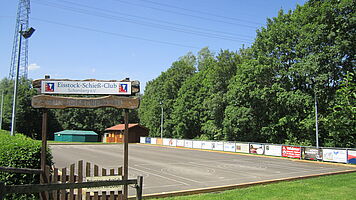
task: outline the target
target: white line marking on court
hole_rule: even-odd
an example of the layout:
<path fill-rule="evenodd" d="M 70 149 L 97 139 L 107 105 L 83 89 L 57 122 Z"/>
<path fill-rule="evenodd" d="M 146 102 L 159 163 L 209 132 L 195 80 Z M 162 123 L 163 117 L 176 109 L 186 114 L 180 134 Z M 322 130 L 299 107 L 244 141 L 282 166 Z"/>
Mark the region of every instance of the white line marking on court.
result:
<path fill-rule="evenodd" d="M 130 168 L 138 171 L 142 171 L 141 172 L 150 174 L 154 176 L 158 176 L 158 177 L 166 179 L 180 183 L 184 185 L 190 185 L 190 184 L 173 179 L 169 178 L 168 178 L 164 176 L 163 176 L 153 173 L 146 171 L 131 167 L 128 168 Z"/>
<path fill-rule="evenodd" d="M 143 168 L 147 170 L 156 171 L 154 172 L 166 174 L 170 176 L 176 177 L 180 179 L 188 180 L 188 181 L 201 184 L 201 182 L 191 179 L 180 176 L 175 175 L 167 173 L 163 171 L 162 172 L 162 168 L 160 171 L 149 168 L 144 167 L 140 166 Z"/>
<path fill-rule="evenodd" d="M 172 187 L 181 186 L 184 184 L 177 184 L 173 185 L 169 185 L 159 186 L 154 186 L 148 187 L 144 186 L 143 189 L 148 189 L 159 188 Z"/>

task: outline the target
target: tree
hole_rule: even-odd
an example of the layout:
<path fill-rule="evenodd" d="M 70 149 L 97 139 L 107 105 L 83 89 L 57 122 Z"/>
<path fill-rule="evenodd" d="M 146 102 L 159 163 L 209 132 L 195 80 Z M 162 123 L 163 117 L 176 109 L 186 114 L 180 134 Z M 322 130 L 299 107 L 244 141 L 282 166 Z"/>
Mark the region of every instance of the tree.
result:
<path fill-rule="evenodd" d="M 332 112 L 325 118 L 324 124 L 328 125 L 329 134 L 326 140 L 326 146 L 347 147 L 351 148 L 356 146 L 356 98 L 356 90 L 355 77 L 354 73 L 348 73 L 343 80 L 340 89 L 336 90 L 335 105 L 331 108 Z"/>
<path fill-rule="evenodd" d="M 178 92 L 185 80 L 194 74 L 196 70 L 195 65 L 196 60 L 195 56 L 190 53 L 180 58 L 178 61 L 174 62 L 170 68 L 155 79 L 147 83 L 145 90 L 145 93 L 142 98 L 140 107 L 139 112 L 140 122 L 145 126 L 150 129 L 150 136 L 156 136 L 160 135 L 161 106 L 163 106 L 164 114 L 164 133 L 163 133 L 165 137 L 170 137 L 172 136 L 174 124 L 172 123 L 171 116 L 173 105 L 178 95 Z"/>
<path fill-rule="evenodd" d="M 35 89 L 31 88 L 31 80 L 25 79 L 19 79 L 17 100 L 16 127 L 15 132 L 22 133 L 34 139 L 39 139 L 41 135 L 41 113 L 39 109 L 34 109 L 31 105 L 32 96 L 38 93 Z M 13 97 L 13 81 L 6 78 L 1 80 L 0 86 L 0 90 L 4 92 L 4 99 L 3 122 L 3 130 L 10 130 L 11 126 L 12 109 Z M 30 116 L 31 120 L 28 120 Z"/>

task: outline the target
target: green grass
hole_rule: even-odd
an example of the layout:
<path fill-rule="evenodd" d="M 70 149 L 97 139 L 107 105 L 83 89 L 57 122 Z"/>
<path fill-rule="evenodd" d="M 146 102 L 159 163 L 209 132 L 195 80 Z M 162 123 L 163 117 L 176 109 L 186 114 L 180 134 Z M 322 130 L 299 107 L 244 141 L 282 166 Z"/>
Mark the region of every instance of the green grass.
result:
<path fill-rule="evenodd" d="M 293 199 L 300 200 L 315 199 L 324 200 L 328 199 L 333 200 L 356 200 L 356 173 L 349 173 L 346 174 L 327 176 L 288 182 L 283 182 L 272 184 L 255 186 L 247 188 L 238 189 L 217 193 L 213 193 L 178 197 L 166 198 L 162 198 L 162 200 L 222 200 L 249 199 L 253 200 L 266 199 L 280 200 Z"/>

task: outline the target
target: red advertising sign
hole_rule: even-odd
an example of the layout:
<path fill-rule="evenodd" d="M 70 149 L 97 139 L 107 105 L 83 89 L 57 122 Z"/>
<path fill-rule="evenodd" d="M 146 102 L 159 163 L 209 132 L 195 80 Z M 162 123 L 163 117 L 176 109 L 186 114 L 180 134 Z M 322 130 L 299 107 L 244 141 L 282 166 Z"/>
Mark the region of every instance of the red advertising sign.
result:
<path fill-rule="evenodd" d="M 282 157 L 297 158 L 301 158 L 301 147 L 287 146 L 282 146 Z"/>

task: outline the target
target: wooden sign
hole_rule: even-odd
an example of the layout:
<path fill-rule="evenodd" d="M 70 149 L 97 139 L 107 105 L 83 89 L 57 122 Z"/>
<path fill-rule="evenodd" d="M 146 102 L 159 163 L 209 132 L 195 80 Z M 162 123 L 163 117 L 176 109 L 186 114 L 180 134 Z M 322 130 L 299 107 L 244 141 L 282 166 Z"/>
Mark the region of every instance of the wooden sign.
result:
<path fill-rule="evenodd" d="M 95 98 L 70 97 L 55 96 L 43 95 L 37 95 L 32 98 L 32 106 L 35 108 L 52 108 L 56 109 L 73 108 L 91 108 L 108 107 L 112 107 L 120 109 L 135 109 L 139 107 L 140 101 L 138 97 L 131 97 L 111 96 L 107 96 Z"/>
<path fill-rule="evenodd" d="M 58 79 L 39 79 L 33 81 L 33 88 L 40 88 L 40 92 L 43 94 L 74 94 L 97 95 L 101 94 L 108 95 L 124 95 L 129 96 L 140 92 L 140 85 L 139 81 L 121 80 L 123 81 L 111 80 L 98 80 L 94 79 L 80 80 Z"/>

